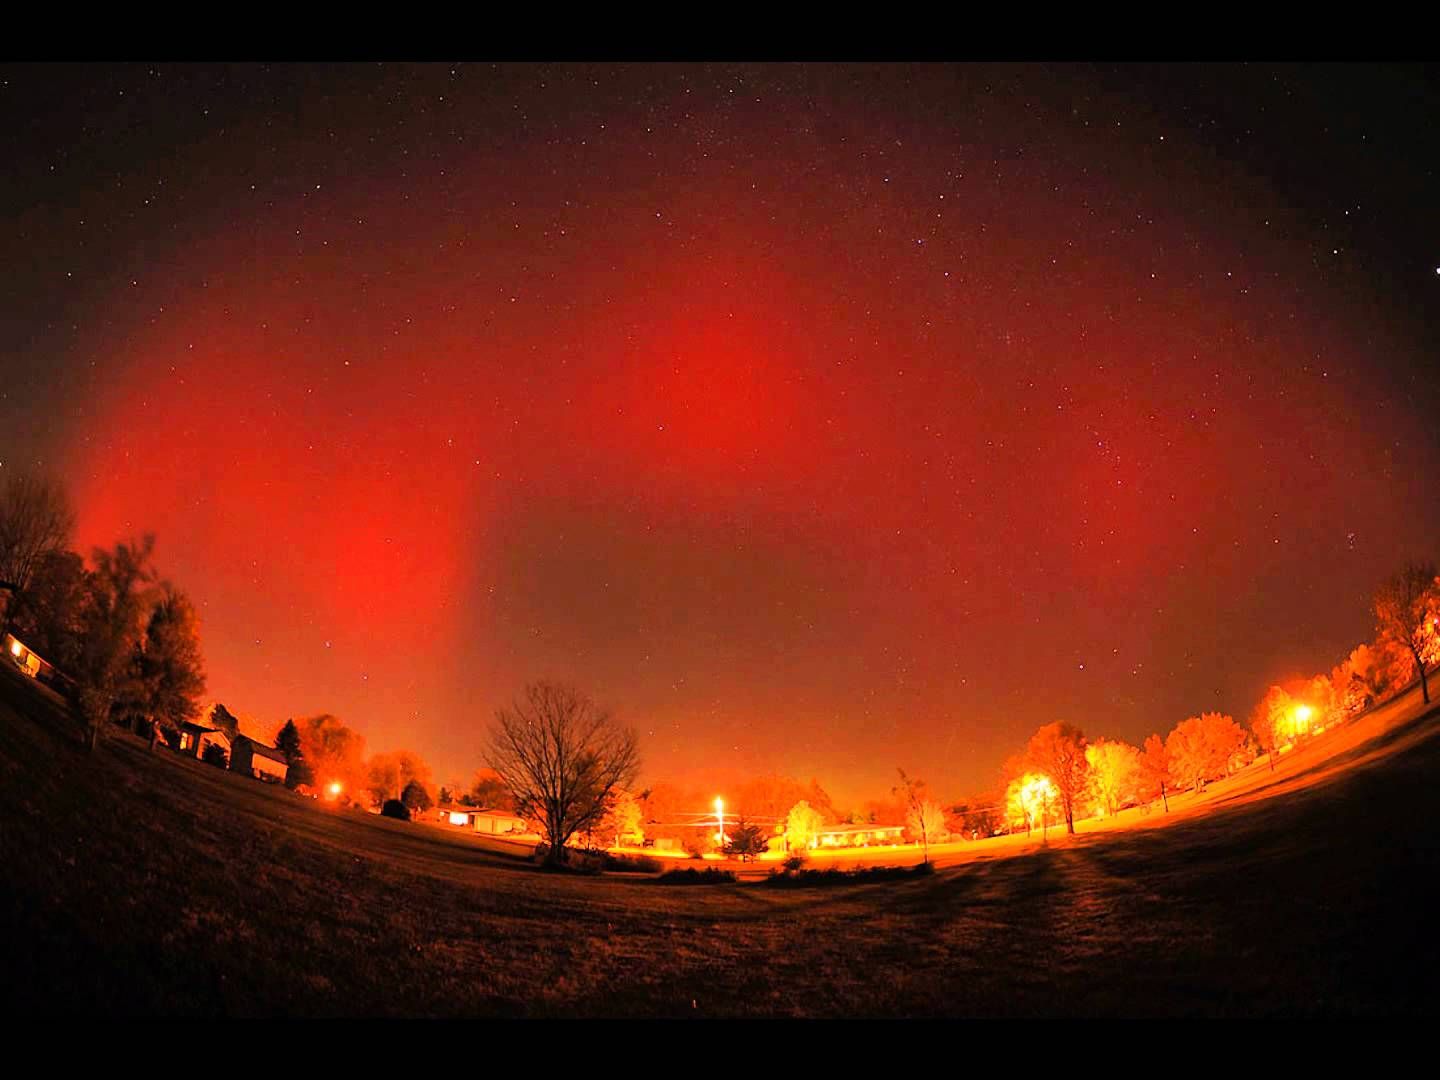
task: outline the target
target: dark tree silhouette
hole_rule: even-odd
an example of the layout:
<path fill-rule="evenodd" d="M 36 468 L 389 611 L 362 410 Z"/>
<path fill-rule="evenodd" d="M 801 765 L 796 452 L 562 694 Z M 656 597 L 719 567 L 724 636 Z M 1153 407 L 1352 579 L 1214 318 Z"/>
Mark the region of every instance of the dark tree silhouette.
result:
<path fill-rule="evenodd" d="M 583 694 L 567 685 L 544 682 L 527 685 L 523 699 L 497 712 L 485 757 L 510 791 L 519 815 L 540 821 L 548 843 L 545 861 L 557 865 L 565 861 L 567 843 L 575 833 L 588 831 L 603 817 L 613 792 L 630 784 L 640 769 L 635 735 Z"/>
<path fill-rule="evenodd" d="M 1373 603 L 1380 639 L 1409 655 L 1418 671 L 1424 703 L 1429 703 L 1426 657 L 1427 650 L 1440 631 L 1440 588 L 1437 584 L 1436 565 L 1428 563 L 1409 563 L 1381 585 L 1375 594 Z"/>
<path fill-rule="evenodd" d="M 93 750 L 125 680 L 132 667 L 135 652 L 144 632 L 144 618 L 152 593 L 155 574 L 150 564 L 155 538 L 147 535 L 142 541 L 117 544 L 114 550 L 96 549 L 92 557 L 95 568 L 88 576 L 83 614 L 81 644 L 75 675 L 78 705 L 87 729 L 87 746 Z"/>
<path fill-rule="evenodd" d="M 400 799 L 412 814 L 419 814 L 431 808 L 433 804 L 430 796 L 424 786 L 417 780 L 412 779 L 406 784 Z"/>
<path fill-rule="evenodd" d="M 11 596 L 23 595 L 30 586 L 36 569 L 47 555 L 64 550 L 74 523 L 74 514 L 63 486 L 52 478 L 27 471 L 11 474 L 0 492 L 0 592 L 7 602 Z"/>
<path fill-rule="evenodd" d="M 200 713 L 199 697 L 204 692 L 205 684 L 197 618 L 193 607 L 186 595 L 165 584 L 158 601 L 151 609 L 137 660 L 141 710 L 150 723 L 152 749 L 161 728 L 171 733 Z"/>
<path fill-rule="evenodd" d="M 201 758 L 204 762 L 223 769 L 228 767 L 228 755 L 223 747 L 217 743 L 211 742 L 206 745 Z"/>
<path fill-rule="evenodd" d="M 211 726 L 226 733 L 232 741 L 239 736 L 239 720 L 222 703 L 216 703 L 211 711 L 208 720 Z"/>
<path fill-rule="evenodd" d="M 313 772 L 303 753 L 301 737 L 298 728 L 293 719 L 287 719 L 276 738 L 276 748 L 285 756 L 288 767 L 285 783 L 286 788 L 294 789 L 314 782 Z"/>
<path fill-rule="evenodd" d="M 515 809 L 513 797 L 505 783 L 494 770 L 482 769 L 477 771 L 469 791 L 460 795 L 460 802 L 467 805 L 484 808 L 501 809 L 513 811 Z"/>
<path fill-rule="evenodd" d="M 16 596 L 9 610 L 10 626 L 17 636 L 63 673 L 70 674 L 76 665 L 80 650 L 87 575 L 82 557 L 72 551 L 62 550 L 47 553 L 38 560 L 27 589 Z"/>
<path fill-rule="evenodd" d="M 744 861 L 749 861 L 768 851 L 767 836 L 761 826 L 747 823 L 743 817 L 728 834 L 723 849 L 724 854 L 730 857 L 737 857 Z"/>

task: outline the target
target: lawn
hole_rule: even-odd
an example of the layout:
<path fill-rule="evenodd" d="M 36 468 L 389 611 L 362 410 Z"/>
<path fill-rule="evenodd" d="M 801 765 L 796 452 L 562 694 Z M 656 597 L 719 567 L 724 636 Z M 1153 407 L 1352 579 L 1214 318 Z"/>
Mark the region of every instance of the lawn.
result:
<path fill-rule="evenodd" d="M 671 888 L 643 878 L 546 874 L 459 831 L 341 811 L 114 734 L 89 756 L 70 720 L 42 690 L 7 669 L 0 680 L 0 961 L 11 1013 L 128 1015 L 733 1016 L 1296 1014 L 1433 1014 L 1440 1002 L 1433 980 L 1440 841 L 1432 791 L 1440 757 L 1436 718 L 1405 702 L 1286 759 L 1273 776 L 1263 764 L 1178 805 L 1173 816 L 1139 814 L 1042 845 L 1019 838 L 947 849 L 933 878 L 821 888 L 768 889 L 749 884 Z"/>

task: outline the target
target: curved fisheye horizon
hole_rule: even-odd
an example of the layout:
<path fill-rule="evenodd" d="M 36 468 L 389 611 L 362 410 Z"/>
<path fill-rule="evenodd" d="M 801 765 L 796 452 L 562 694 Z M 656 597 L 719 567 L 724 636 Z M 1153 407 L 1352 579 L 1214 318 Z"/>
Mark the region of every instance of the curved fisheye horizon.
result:
<path fill-rule="evenodd" d="M 940 745 L 947 783 L 981 785 L 1007 745 L 1044 720 L 1067 717 L 1131 738 L 1205 707 L 1235 711 L 1271 683 L 1339 659 L 1366 631 L 1363 597 L 1393 562 L 1423 555 L 1435 511 L 1406 489 L 1436 465 L 1423 332 L 1375 315 L 1391 282 L 1366 274 L 1387 210 L 1362 192 L 1290 205 L 1265 166 L 1278 152 L 1186 99 L 1178 89 L 1095 68 L 743 66 L 723 69 L 422 65 L 399 71 L 361 67 L 115 70 L 56 107 L 98 116 L 87 155 L 60 145 L 36 170 L 87 190 L 34 208 L 46 269 L 21 283 L 70 324 L 47 326 L 18 361 L 67 391 L 26 458 L 50 463 L 75 487 L 81 549 L 149 531 L 200 604 L 214 689 L 274 725 L 299 712 L 330 711 L 461 771 L 478 751 L 477 726 L 531 677 L 568 677 L 593 688 L 646 732 L 648 759 L 663 773 L 783 768 L 859 789 L 887 775 L 873 752 L 919 761 Z M 1317 95 L 1303 70 L 1258 80 L 1283 101 Z M 289 110 L 291 101 L 367 102 L 359 111 Z M 122 159 L 131 139 L 168 143 L 164 155 Z M 183 91 L 213 102 L 168 115 L 159 106 Z M 1349 132 L 1333 124 L 1317 155 L 1329 159 Z M 413 658 L 382 663 L 390 642 Z M 111 166 L 97 192 L 88 167 Z"/>
<path fill-rule="evenodd" d="M 439 829 L 502 861 L 516 842 L 546 870 L 768 874 L 808 889 L 804 859 L 969 876 L 982 859 L 1101 844 L 1186 845 L 1231 810 L 1246 831 L 1337 761 L 1407 768 L 1365 739 L 1423 748 L 1440 642 L 1437 329 L 1436 70 L 1422 65 L 1192 64 L 448 63 L 4 65 L 0 70 L 0 191 L 11 343 L 0 360 L 0 614 L 16 686 L 0 681 L 0 715 L 48 719 L 98 764 L 56 767 L 103 803 L 159 775 L 156 798 L 197 798 L 216 778 L 270 780 L 302 801 L 277 812 L 295 835 L 332 828 L 358 851 Z M 26 772 L 49 751 L 17 735 L 13 768 Z"/>

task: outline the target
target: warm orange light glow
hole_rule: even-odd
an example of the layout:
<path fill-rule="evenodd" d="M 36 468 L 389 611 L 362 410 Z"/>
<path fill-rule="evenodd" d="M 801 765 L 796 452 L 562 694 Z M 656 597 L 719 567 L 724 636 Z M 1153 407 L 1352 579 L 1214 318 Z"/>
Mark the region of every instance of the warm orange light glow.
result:
<path fill-rule="evenodd" d="M 1311 706 L 1302 703 L 1295 706 L 1292 716 L 1292 734 L 1297 735 L 1305 733 L 1309 730 L 1310 722 L 1314 712 Z"/>
<path fill-rule="evenodd" d="M 1049 822 L 1050 815 L 1057 804 L 1057 792 L 1049 776 L 1037 773 L 1029 773 L 1011 782 L 1007 796 L 1008 812 L 1012 821 L 1025 822 L 1027 830 L 1037 826 L 1044 829 Z"/>
<path fill-rule="evenodd" d="M 327 788 L 328 793 L 331 799 L 338 798 L 342 790 L 342 785 L 337 780 L 329 784 Z"/>
<path fill-rule="evenodd" d="M 722 797 L 717 797 L 714 804 L 716 813 L 717 823 L 717 832 L 715 836 L 715 841 L 720 844 L 724 844 L 726 840 L 724 829 L 724 805 Z"/>
<path fill-rule="evenodd" d="M 22 644 L 17 640 L 12 643 L 11 650 L 14 656 L 18 657 L 22 654 L 23 648 Z"/>

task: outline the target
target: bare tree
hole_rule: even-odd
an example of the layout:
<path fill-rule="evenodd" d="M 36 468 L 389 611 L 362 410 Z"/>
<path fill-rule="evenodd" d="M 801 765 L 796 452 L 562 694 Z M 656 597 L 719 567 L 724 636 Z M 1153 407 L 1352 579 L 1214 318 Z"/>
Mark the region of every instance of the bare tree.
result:
<path fill-rule="evenodd" d="M 505 783 L 520 815 L 541 821 L 549 847 L 545 860 L 554 866 L 565 862 L 566 845 L 574 834 L 589 830 L 604 816 L 614 792 L 632 783 L 640 767 L 636 736 L 578 690 L 563 684 L 543 682 L 527 685 L 523 699 L 497 711 L 486 752 L 486 761 Z"/>
<path fill-rule="evenodd" d="M 75 517 L 65 490 L 59 482 L 45 475 L 22 471 L 11 475 L 0 492 L 0 589 L 11 595 L 21 594 L 28 588 L 37 567 L 46 556 L 64 549 L 74 525 Z"/>
<path fill-rule="evenodd" d="M 1427 652 L 1432 648 L 1431 643 L 1440 628 L 1440 587 L 1437 583 L 1437 571 L 1434 563 L 1409 563 L 1383 584 L 1375 594 L 1373 605 L 1381 640 L 1401 648 L 1409 653 L 1419 674 L 1424 703 L 1430 702 L 1426 669 Z"/>
<path fill-rule="evenodd" d="M 893 794 L 902 800 L 905 809 L 906 825 L 912 833 L 918 834 L 921 840 L 925 863 L 929 864 L 928 843 L 931 838 L 940 834 L 944 828 L 944 813 L 939 804 L 929 798 L 924 781 L 909 777 L 903 769 L 897 769 L 901 783 L 893 789 Z"/>

